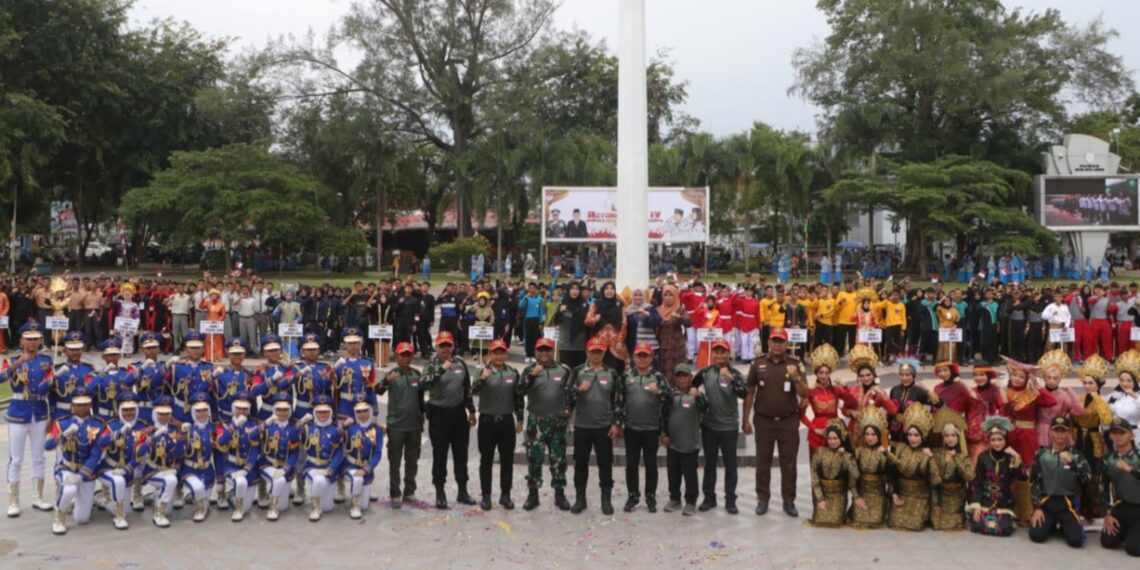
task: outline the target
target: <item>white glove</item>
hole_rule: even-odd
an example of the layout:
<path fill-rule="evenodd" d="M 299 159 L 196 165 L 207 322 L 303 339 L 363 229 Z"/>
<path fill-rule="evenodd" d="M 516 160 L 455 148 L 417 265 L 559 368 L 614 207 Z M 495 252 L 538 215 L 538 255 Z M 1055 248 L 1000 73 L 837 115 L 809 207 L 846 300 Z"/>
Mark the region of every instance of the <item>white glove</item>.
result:
<path fill-rule="evenodd" d="M 124 425 L 119 431 L 120 434 L 125 435 L 129 434 L 132 430 L 131 426 Z"/>
<path fill-rule="evenodd" d="M 63 483 L 65 486 L 72 485 L 78 485 L 82 480 L 82 476 L 75 474 L 71 474 L 63 477 Z"/>
<path fill-rule="evenodd" d="M 190 432 L 191 427 L 190 422 L 186 422 L 182 424 L 181 429 L 182 433 L 187 434 Z"/>
<path fill-rule="evenodd" d="M 146 367 L 153 366 L 156 362 L 152 359 L 147 358 L 149 359 L 145 359 L 142 363 L 142 367 Z"/>
<path fill-rule="evenodd" d="M 66 374 L 69 370 L 69 369 L 68 365 L 62 363 L 56 373 L 56 375 L 62 375 Z"/>
<path fill-rule="evenodd" d="M 110 474 L 114 476 L 125 476 L 125 470 L 120 468 L 110 470 Z"/>
<path fill-rule="evenodd" d="M 164 434 L 169 430 L 168 425 L 163 425 L 157 427 L 154 432 L 155 437 L 156 436 L 160 436 Z"/>
<path fill-rule="evenodd" d="M 172 356 L 167 362 L 168 366 L 173 367 L 179 362 L 179 357 L 177 356 Z"/>
<path fill-rule="evenodd" d="M 299 423 L 302 425 L 306 424 L 312 421 L 313 420 L 313 416 L 311 413 L 307 413 L 306 415 L 302 417 Z"/>
<path fill-rule="evenodd" d="M 248 476 L 247 470 L 241 469 L 232 473 L 233 478 L 238 479 L 242 479 Z"/>
<path fill-rule="evenodd" d="M 234 416 L 232 422 L 235 427 L 241 427 L 246 421 L 246 416 Z"/>
<path fill-rule="evenodd" d="M 334 362 L 333 367 L 334 369 L 339 367 L 346 362 L 344 357 L 340 357 Z"/>
<path fill-rule="evenodd" d="M 69 436 L 73 435 L 79 431 L 79 425 L 72 423 L 63 433 L 64 436 Z"/>

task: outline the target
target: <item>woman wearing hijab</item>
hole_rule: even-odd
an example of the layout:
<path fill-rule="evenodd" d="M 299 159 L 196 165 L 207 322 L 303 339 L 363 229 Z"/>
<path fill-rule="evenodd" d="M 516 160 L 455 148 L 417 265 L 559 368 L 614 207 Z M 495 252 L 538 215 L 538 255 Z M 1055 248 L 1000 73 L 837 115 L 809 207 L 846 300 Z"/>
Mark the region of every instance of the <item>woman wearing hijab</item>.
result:
<path fill-rule="evenodd" d="M 941 482 L 940 475 L 931 450 L 925 444 L 934 420 L 926 406 L 916 405 L 908 408 L 903 418 L 907 440 L 904 444 L 897 445 L 888 456 L 894 478 L 888 524 L 894 530 L 923 531 L 930 521 L 931 508 L 939 506 L 937 488 Z"/>
<path fill-rule="evenodd" d="M 680 303 L 678 290 L 676 286 L 669 284 L 664 287 L 662 294 L 662 303 L 658 310 L 661 322 L 657 330 L 657 336 L 659 348 L 659 366 L 672 386 L 673 372 L 675 365 L 686 362 L 687 341 L 684 328 L 691 325 L 691 321 L 687 313 Z"/>
<path fill-rule="evenodd" d="M 975 465 L 975 479 L 971 487 L 970 502 L 967 506 L 971 532 L 991 536 L 1009 536 L 1015 530 L 1013 482 L 1018 481 L 1025 482 L 1026 474 L 1020 455 L 1007 445 L 1007 437 L 1015 427 L 1009 419 L 999 416 L 993 416 L 986 419 L 982 426 L 989 436 L 989 448 L 979 456 Z"/>
<path fill-rule="evenodd" d="M 572 370 L 585 362 L 585 350 L 586 334 L 585 319 L 588 309 L 583 297 L 581 285 L 576 282 L 571 282 L 567 288 L 567 293 L 562 298 L 554 322 L 559 328 L 558 354 L 560 361 Z"/>
<path fill-rule="evenodd" d="M 858 425 L 857 421 L 863 410 L 869 406 L 881 407 L 892 417 L 899 413 L 899 408 L 886 392 L 880 387 L 875 368 L 878 358 L 874 351 L 865 345 L 857 344 L 851 351 L 848 358 L 849 367 L 856 372 L 858 382 L 847 389 L 858 404 L 851 417 L 850 428 L 853 436 L 857 434 Z"/>
<path fill-rule="evenodd" d="M 661 323 L 661 319 L 656 307 L 648 302 L 644 290 L 636 289 L 631 293 L 630 304 L 625 308 L 627 328 L 625 342 L 627 353 L 632 354 L 634 346 L 638 344 L 644 344 L 650 347 L 655 355 L 658 350 L 657 329 Z M 655 358 L 654 369 L 659 370 L 658 363 Z"/>
<path fill-rule="evenodd" d="M 932 515 L 932 525 L 935 530 L 963 530 L 967 527 L 964 509 L 968 494 L 968 486 L 975 478 L 975 466 L 968 453 L 963 429 L 966 425 L 958 423 L 959 417 L 948 418 L 941 410 L 938 418 L 946 418 L 940 430 L 936 429 L 942 435 L 942 447 L 935 452 L 935 465 L 941 480 L 936 492 L 938 496 Z"/>
<path fill-rule="evenodd" d="M 859 422 L 859 436 L 854 454 L 855 463 L 859 473 L 856 488 L 857 494 L 849 514 L 852 526 L 865 529 L 882 528 L 886 516 L 888 500 L 887 491 L 887 482 L 889 471 L 889 442 L 887 438 L 887 413 L 881 408 L 869 405 L 862 413 Z"/>
<path fill-rule="evenodd" d="M 859 501 L 857 482 L 859 475 L 846 435 L 846 431 L 839 420 L 833 420 L 825 430 L 826 445 L 819 448 L 810 461 L 814 508 L 811 523 L 816 526 L 829 527 L 838 527 L 844 524 L 846 517 L 849 491 L 853 496 L 853 500 Z"/>
<path fill-rule="evenodd" d="M 600 338 L 606 342 L 607 349 L 603 363 L 620 374 L 624 374 L 625 364 L 629 354 L 625 351 L 624 337 L 626 330 L 625 314 L 623 304 L 616 291 L 616 286 L 613 281 L 608 281 L 602 285 L 602 294 L 591 306 L 586 317 L 586 324 L 589 328 L 591 337 Z"/>
<path fill-rule="evenodd" d="M 910 406 L 915 404 L 930 405 L 932 401 L 930 392 L 924 387 L 916 383 L 916 378 L 919 361 L 912 359 L 902 359 L 898 369 L 900 384 L 891 388 L 889 395 L 899 411 L 892 418 L 889 425 L 890 437 L 891 441 L 900 442 L 905 442 L 905 435 L 899 414 L 903 412 Z"/>

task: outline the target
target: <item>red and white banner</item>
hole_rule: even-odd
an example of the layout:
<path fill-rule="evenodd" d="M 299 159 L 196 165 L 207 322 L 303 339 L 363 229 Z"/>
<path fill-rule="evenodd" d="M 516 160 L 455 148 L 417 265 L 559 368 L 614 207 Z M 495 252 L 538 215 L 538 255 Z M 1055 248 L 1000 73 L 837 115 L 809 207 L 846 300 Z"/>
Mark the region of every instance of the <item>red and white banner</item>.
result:
<path fill-rule="evenodd" d="M 544 187 L 541 217 L 543 222 L 543 242 L 548 243 L 617 242 L 617 188 Z M 698 188 L 649 188 L 648 201 L 649 241 L 656 243 L 707 243 L 709 239 L 708 224 L 708 187 Z"/>

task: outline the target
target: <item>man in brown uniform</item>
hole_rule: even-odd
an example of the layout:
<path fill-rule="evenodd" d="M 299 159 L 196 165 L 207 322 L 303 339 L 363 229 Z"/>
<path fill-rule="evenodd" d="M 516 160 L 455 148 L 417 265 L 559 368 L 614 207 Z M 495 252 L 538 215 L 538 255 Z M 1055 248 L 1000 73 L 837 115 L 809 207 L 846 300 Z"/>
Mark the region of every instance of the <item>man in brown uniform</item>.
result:
<path fill-rule="evenodd" d="M 798 359 L 786 354 L 788 335 L 781 327 L 769 332 L 769 350 L 766 355 L 755 359 L 750 368 L 747 380 L 748 392 L 743 404 L 743 421 L 742 432 L 752 434 L 755 425 L 755 435 L 757 468 L 756 473 L 757 515 L 767 514 L 770 495 L 770 484 L 773 450 L 779 445 L 779 455 L 783 509 L 788 516 L 797 517 L 798 513 L 794 504 L 796 491 L 796 463 L 800 441 L 798 399 L 806 397 L 808 389 L 802 364 Z M 753 414 L 750 422 L 749 411 Z"/>

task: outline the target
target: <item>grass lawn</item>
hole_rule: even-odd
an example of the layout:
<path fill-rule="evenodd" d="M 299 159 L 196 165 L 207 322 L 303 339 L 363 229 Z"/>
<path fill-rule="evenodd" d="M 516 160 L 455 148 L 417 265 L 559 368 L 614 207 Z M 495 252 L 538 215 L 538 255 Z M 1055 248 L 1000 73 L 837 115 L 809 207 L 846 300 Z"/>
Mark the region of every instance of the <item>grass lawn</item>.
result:
<path fill-rule="evenodd" d="M 11 394 L 10 388 L 8 384 L 3 384 L 5 385 L 0 385 L 0 399 L 8 398 Z"/>

